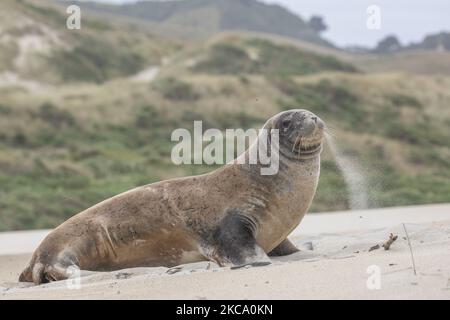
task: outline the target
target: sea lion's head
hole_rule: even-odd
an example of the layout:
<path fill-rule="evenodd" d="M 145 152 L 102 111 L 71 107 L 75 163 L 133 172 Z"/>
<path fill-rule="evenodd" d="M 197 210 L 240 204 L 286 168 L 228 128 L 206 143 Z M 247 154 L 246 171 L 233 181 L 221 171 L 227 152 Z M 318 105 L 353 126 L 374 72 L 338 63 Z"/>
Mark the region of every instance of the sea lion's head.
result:
<path fill-rule="evenodd" d="M 300 109 L 293 109 L 278 114 L 272 118 L 267 124 L 272 129 L 279 129 L 279 149 L 281 154 L 290 159 L 309 159 L 319 155 L 322 150 L 322 146 L 324 135 L 325 124 L 318 116 L 308 110 Z"/>

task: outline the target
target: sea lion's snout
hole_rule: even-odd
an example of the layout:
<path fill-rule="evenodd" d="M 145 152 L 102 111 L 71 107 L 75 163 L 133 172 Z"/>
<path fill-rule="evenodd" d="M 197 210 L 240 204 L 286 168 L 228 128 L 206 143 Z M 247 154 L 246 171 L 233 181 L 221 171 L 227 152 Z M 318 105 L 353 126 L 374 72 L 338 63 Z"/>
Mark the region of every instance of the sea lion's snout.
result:
<path fill-rule="evenodd" d="M 279 129 L 280 137 L 280 146 L 286 150 L 282 150 L 285 155 L 289 154 L 298 159 L 302 159 L 314 157 L 321 152 L 325 125 L 322 119 L 310 111 L 301 109 L 293 109 L 279 114 L 276 123 L 276 128 Z"/>
<path fill-rule="evenodd" d="M 297 117 L 300 119 L 295 120 L 295 130 L 298 134 L 299 135 L 303 137 L 309 137 L 314 134 L 315 130 L 318 129 L 320 123 L 321 124 L 323 128 L 323 124 L 322 120 L 315 115 L 311 113 L 308 113 L 301 117 Z"/>

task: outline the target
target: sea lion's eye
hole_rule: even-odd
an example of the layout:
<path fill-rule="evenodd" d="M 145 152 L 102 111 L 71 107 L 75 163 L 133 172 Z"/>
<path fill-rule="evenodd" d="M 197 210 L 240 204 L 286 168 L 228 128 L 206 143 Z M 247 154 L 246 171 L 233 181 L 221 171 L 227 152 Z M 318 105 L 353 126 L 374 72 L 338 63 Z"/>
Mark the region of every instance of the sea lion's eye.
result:
<path fill-rule="evenodd" d="M 286 119 L 282 121 L 281 125 L 282 129 L 286 130 L 287 129 L 290 127 L 291 121 L 287 119 Z"/>

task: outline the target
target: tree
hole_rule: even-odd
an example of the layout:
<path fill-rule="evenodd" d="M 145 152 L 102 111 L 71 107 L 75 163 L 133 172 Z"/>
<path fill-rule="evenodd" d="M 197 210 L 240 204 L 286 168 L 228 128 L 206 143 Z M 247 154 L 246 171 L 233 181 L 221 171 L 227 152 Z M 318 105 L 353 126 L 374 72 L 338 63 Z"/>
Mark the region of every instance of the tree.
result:
<path fill-rule="evenodd" d="M 395 35 L 390 35 L 380 41 L 375 49 L 375 52 L 382 53 L 387 53 L 396 51 L 402 48 L 402 46 L 400 42 Z"/>
<path fill-rule="evenodd" d="M 315 15 L 313 15 L 310 19 L 308 23 L 308 26 L 315 31 L 315 32 L 320 33 L 328 29 L 327 25 L 324 22 L 322 17 Z"/>

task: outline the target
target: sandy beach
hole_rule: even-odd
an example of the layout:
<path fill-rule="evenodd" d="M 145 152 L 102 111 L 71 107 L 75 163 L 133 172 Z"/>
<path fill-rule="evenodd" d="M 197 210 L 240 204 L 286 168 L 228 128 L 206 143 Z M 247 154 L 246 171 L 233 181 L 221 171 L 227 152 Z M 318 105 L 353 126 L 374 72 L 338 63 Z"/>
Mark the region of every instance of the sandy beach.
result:
<path fill-rule="evenodd" d="M 136 268 L 107 273 L 93 272 L 82 275 L 79 285 L 73 280 L 63 281 L 37 286 L 17 282 L 18 275 L 27 263 L 33 250 L 49 231 L 45 230 L 0 233 L 0 299 L 450 299 L 450 204 L 357 211 L 309 214 L 289 238 L 302 250 L 290 256 L 272 259 L 273 265 L 238 269 L 221 268 L 207 261 L 170 268 Z M 391 233 L 398 236 L 387 251 L 382 247 Z"/>

